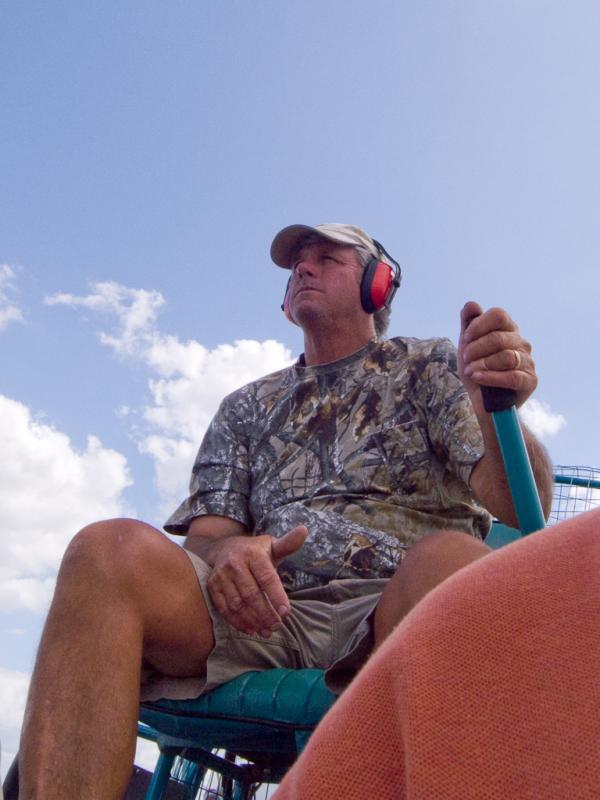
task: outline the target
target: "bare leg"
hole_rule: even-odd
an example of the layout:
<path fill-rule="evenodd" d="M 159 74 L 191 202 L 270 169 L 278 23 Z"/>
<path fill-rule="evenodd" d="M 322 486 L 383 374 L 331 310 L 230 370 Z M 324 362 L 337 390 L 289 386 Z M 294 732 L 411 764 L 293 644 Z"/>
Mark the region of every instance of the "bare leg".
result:
<path fill-rule="evenodd" d="M 40 645 L 28 700 L 20 751 L 20 798 L 51 800 L 110 800 L 122 797 L 130 776 L 135 744 L 142 656 L 169 675 L 199 675 L 213 644 L 212 626 L 192 564 L 179 547 L 150 526 L 131 520 L 113 520 L 88 526 L 75 537 L 68 548 L 60 569 L 56 590 Z"/>
<path fill-rule="evenodd" d="M 469 535 L 454 531 L 443 531 L 428 535 L 414 545 L 409 551 L 384 591 L 377 607 L 374 620 L 375 648 L 384 640 L 403 617 L 430 591 L 449 576 L 470 563 L 492 552 L 490 548 L 482 542 Z"/>

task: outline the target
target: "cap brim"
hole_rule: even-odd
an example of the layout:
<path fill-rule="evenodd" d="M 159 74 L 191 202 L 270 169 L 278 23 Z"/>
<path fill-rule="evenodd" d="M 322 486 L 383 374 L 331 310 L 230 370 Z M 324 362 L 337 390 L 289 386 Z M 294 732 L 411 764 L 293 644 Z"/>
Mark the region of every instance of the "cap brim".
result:
<path fill-rule="evenodd" d="M 283 268 L 290 268 L 293 255 L 296 248 L 299 243 L 310 234 L 316 234 L 324 239 L 335 240 L 323 234 L 323 233 L 315 227 L 299 224 L 295 224 L 286 227 L 279 232 L 275 237 L 270 248 L 270 254 L 271 258 L 275 264 Z"/>

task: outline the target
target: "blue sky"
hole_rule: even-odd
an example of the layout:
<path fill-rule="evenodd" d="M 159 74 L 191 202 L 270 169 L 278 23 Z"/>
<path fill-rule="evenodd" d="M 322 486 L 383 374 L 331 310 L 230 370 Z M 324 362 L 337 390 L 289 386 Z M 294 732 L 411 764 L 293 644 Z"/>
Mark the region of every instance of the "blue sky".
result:
<path fill-rule="evenodd" d="M 507 308 L 534 346 L 541 385 L 527 413 L 557 463 L 600 464 L 596 398 L 600 387 L 595 365 L 600 287 L 600 107 L 598 103 L 600 11 L 596 2 L 544 0 L 430 1 L 281 0 L 178 2 L 23 2 L 4 5 L 0 29 L 2 136 L 0 148 L 0 349 L 3 367 L 0 388 L 0 654 L 0 733 L 5 751 L 14 752 L 27 679 L 60 555 L 75 530 L 96 518 L 128 512 L 159 526 L 183 493 L 195 446 L 220 397 L 241 383 L 284 364 L 302 349 L 301 337 L 279 310 L 287 276 L 268 261 L 272 235 L 287 223 L 353 222 L 377 237 L 404 267 L 403 284 L 395 303 L 389 335 L 448 336 L 456 341 L 460 308 L 467 299 Z"/>

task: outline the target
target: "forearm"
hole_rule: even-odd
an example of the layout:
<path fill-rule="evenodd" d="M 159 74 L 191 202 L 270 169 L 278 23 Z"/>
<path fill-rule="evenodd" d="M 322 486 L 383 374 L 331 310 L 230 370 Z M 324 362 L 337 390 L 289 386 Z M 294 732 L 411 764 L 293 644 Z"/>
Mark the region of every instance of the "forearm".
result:
<path fill-rule="evenodd" d="M 546 449 L 524 424 L 520 423 L 522 429 L 541 503 L 544 516 L 547 520 L 551 510 L 553 491 L 553 475 L 552 462 Z"/>
<path fill-rule="evenodd" d="M 471 477 L 471 487 L 478 501 L 494 515 L 503 522 L 514 527 L 519 527 L 515 512 L 492 417 L 485 413 L 478 415 L 484 439 L 485 454 L 473 470 Z M 526 427 L 521 423 L 524 438 L 545 518 L 549 516 L 552 498 L 552 469 L 550 460 L 544 447 Z"/>
<path fill-rule="evenodd" d="M 196 517 L 190 524 L 184 544 L 185 548 L 199 556 L 210 565 L 214 566 L 215 559 L 221 550 L 232 537 L 248 536 L 249 532 L 243 524 L 229 518 L 215 515 L 208 515 L 200 517 Z"/>

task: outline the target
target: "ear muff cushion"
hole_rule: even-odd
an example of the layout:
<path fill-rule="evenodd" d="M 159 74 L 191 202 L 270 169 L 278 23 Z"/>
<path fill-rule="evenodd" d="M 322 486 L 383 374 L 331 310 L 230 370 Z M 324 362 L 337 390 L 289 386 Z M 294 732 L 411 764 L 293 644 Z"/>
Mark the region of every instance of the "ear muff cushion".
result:
<path fill-rule="evenodd" d="M 361 283 L 361 303 L 364 310 L 368 313 L 374 313 L 384 307 L 393 285 L 393 269 L 386 263 L 377 259 L 372 259 L 365 269 Z"/>

